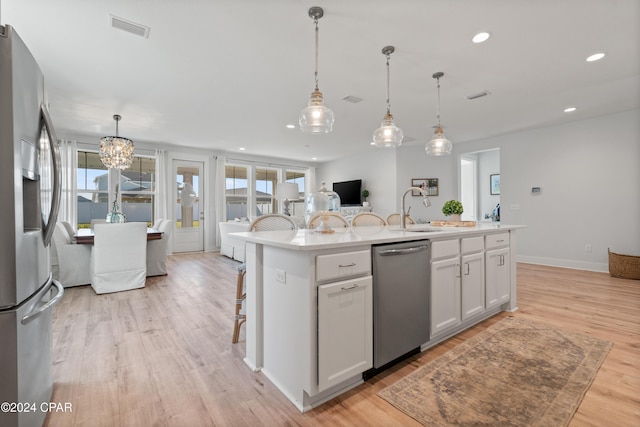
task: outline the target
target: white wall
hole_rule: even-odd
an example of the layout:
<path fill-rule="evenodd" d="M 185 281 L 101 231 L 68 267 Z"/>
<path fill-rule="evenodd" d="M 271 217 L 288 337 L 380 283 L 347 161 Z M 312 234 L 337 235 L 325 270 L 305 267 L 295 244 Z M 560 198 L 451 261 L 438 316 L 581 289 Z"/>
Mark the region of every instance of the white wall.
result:
<path fill-rule="evenodd" d="M 448 200 L 458 198 L 457 164 L 454 156 L 427 156 L 424 149 L 425 143 L 420 143 L 413 145 L 401 146 L 397 154 L 398 164 L 397 168 L 396 185 L 397 195 L 394 199 L 396 212 L 400 212 L 400 197 L 406 189 L 410 187 L 413 179 L 426 178 L 439 178 L 439 195 L 430 197 L 431 207 L 423 207 L 421 197 L 413 197 L 409 194 L 406 198 L 406 207 L 411 206 L 410 215 L 420 222 L 447 219 L 442 212 L 442 205 Z"/>
<path fill-rule="evenodd" d="M 638 109 L 617 114 L 555 126 L 520 132 L 489 139 L 454 145 L 455 155 L 490 148 L 500 147 L 501 193 L 501 223 L 527 225 L 525 229 L 518 231 L 518 261 L 608 272 L 607 248 L 620 253 L 640 255 L 640 113 Z M 531 193 L 531 187 L 542 187 L 538 196 Z M 591 245 L 592 252 L 585 252 L 585 245 Z"/>
<path fill-rule="evenodd" d="M 348 157 L 319 166 L 316 173 L 317 188 L 312 191 L 318 190 L 322 181 L 326 182 L 327 188 L 331 189 L 334 182 L 358 179 L 363 179 L 362 188 L 368 190 L 370 195 L 367 199 L 371 206 L 373 211 L 385 217 L 393 211 L 394 206 L 388 202 L 396 198 L 395 192 L 396 158 L 396 152 L 392 150 L 375 150 Z"/>

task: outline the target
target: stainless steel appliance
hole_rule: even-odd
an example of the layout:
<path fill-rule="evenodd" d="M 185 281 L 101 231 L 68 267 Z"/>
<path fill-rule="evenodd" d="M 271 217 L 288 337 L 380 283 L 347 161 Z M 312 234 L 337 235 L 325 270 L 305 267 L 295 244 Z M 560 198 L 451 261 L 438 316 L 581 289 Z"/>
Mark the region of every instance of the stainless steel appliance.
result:
<path fill-rule="evenodd" d="M 44 85 L 43 76 L 34 58 L 11 26 L 0 26 L 0 199 L 2 203 L 0 210 L 0 405 L 0 426 L 41 426 L 45 418 L 52 391 L 52 361 L 51 310 L 64 294 L 61 284 L 52 280 L 50 264 L 50 242 L 56 222 L 60 196 L 60 156 L 57 142 L 44 101 Z"/>
<path fill-rule="evenodd" d="M 373 312 L 374 346 L 373 369 L 364 374 L 365 380 L 379 371 L 409 355 L 420 351 L 420 346 L 429 340 L 430 320 L 430 271 L 429 267 L 430 255 L 430 242 L 426 240 L 390 244 L 374 245 L 372 251 L 373 277 Z"/>

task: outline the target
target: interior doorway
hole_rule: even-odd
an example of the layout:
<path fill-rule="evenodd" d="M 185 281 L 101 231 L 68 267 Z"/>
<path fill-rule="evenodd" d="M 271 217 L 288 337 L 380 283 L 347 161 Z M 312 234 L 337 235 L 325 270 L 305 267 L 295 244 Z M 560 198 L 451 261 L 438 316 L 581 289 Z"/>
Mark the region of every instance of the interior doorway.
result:
<path fill-rule="evenodd" d="M 483 222 L 495 222 L 500 220 L 497 215 L 499 211 L 500 197 L 499 185 L 496 190 L 496 179 L 499 184 L 500 171 L 500 148 L 460 154 L 459 173 L 459 188 L 460 200 L 465 210 L 460 219 L 465 220 Z"/>

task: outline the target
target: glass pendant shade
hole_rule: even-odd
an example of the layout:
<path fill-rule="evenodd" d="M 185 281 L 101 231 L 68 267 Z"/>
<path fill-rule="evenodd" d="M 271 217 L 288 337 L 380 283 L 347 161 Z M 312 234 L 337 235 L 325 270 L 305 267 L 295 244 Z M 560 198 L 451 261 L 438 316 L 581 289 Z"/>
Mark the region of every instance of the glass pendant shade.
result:
<path fill-rule="evenodd" d="M 403 140 L 403 130 L 396 126 L 391 113 L 387 113 L 382 121 L 381 126 L 374 131 L 373 136 L 373 141 L 375 146 L 381 148 L 392 148 L 400 146 Z"/>
<path fill-rule="evenodd" d="M 436 127 L 435 133 L 430 141 L 426 143 L 425 150 L 427 155 L 435 156 L 448 155 L 452 152 L 452 143 L 444 137 L 443 132 L 441 127 Z"/>
<path fill-rule="evenodd" d="M 299 118 L 299 126 L 301 130 L 306 133 L 325 134 L 332 131 L 335 118 L 333 111 L 323 104 L 323 94 L 317 89 L 312 93 L 307 107 L 301 110 Z"/>
<path fill-rule="evenodd" d="M 105 167 L 123 170 L 127 169 L 132 165 L 134 157 L 134 145 L 132 140 L 118 136 L 118 121 L 122 118 L 118 115 L 114 115 L 114 119 L 116 122 L 116 136 L 108 136 L 101 138 L 99 145 L 99 156 Z"/>

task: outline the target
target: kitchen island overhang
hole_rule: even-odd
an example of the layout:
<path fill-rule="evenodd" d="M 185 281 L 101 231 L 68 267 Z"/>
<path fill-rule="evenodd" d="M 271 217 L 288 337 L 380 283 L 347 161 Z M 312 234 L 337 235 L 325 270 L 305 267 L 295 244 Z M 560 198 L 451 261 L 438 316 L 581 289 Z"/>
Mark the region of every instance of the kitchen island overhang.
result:
<path fill-rule="evenodd" d="M 525 226 L 487 223 L 471 227 L 436 227 L 417 225 L 404 231 L 392 226 L 336 229 L 334 233 L 322 234 L 306 229 L 279 231 L 233 233 L 235 237 L 246 241 L 246 353 L 244 361 L 254 371 L 262 371 L 299 410 L 304 412 L 362 383 L 361 372 L 350 376 L 348 371 L 325 380 L 319 377 L 318 366 L 323 344 L 318 345 L 318 287 L 331 284 L 331 280 L 359 280 L 364 277 L 371 277 L 371 259 L 365 262 L 362 254 L 370 254 L 372 245 L 399 242 L 426 240 L 434 242 L 456 240 L 479 237 L 507 235 L 505 246 L 512 256 L 507 256 L 508 273 L 508 299 L 480 315 L 463 322 L 422 346 L 422 351 L 501 310 L 513 311 L 517 309 L 517 290 L 515 260 L 516 248 L 516 230 Z M 335 273 L 323 271 L 330 265 L 326 260 L 352 259 L 358 253 L 357 263 L 347 262 L 335 267 Z"/>

